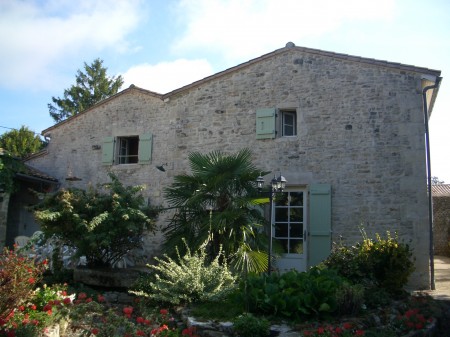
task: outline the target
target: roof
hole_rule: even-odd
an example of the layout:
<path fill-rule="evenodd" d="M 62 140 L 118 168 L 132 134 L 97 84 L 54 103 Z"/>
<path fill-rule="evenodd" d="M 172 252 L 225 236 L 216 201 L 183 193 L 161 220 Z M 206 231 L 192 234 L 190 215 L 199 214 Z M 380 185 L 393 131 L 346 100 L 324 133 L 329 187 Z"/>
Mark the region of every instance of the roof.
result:
<path fill-rule="evenodd" d="M 450 197 L 450 184 L 438 184 L 432 186 L 432 193 L 433 197 Z"/>
<path fill-rule="evenodd" d="M 267 59 L 289 52 L 298 51 L 309 54 L 316 55 L 353 62 L 363 63 L 369 65 L 387 68 L 398 71 L 405 71 L 419 73 L 434 78 L 439 78 L 441 71 L 427 68 L 380 60 L 338 53 L 303 47 L 297 47 L 293 42 L 288 42 L 285 47 L 279 49 L 225 70 L 212 75 L 177 89 L 165 94 L 161 94 L 132 85 L 128 88 L 100 102 L 78 114 L 56 124 L 42 131 L 42 135 L 48 132 L 52 129 L 67 122 L 72 120 L 78 116 L 87 112 L 119 96 L 130 92 L 136 90 L 162 100 L 166 99 L 201 85 L 245 68 Z M 432 95 L 436 98 L 437 90 L 434 90 Z M 432 103 L 430 106 L 430 114 L 432 107 Z"/>

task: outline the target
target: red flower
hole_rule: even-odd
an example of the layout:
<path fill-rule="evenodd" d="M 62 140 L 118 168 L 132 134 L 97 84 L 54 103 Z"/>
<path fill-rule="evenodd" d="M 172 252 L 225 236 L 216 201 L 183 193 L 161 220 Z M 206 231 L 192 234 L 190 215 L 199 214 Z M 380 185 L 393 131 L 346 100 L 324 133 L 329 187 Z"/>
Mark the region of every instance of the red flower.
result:
<path fill-rule="evenodd" d="M 105 297 L 104 296 L 99 294 L 97 297 L 98 302 L 101 302 L 99 303 L 105 302 Z"/>
<path fill-rule="evenodd" d="M 99 329 L 95 328 L 94 327 L 91 331 L 92 334 L 97 335 L 99 333 Z"/>
<path fill-rule="evenodd" d="M 129 306 L 130 307 L 124 307 L 123 309 L 123 313 L 126 315 L 131 315 L 133 311 L 133 307 Z"/>
<path fill-rule="evenodd" d="M 88 303 L 92 302 L 94 300 L 90 297 L 86 299 L 85 302 Z"/>
<path fill-rule="evenodd" d="M 51 304 L 48 304 L 43 307 L 43 311 L 49 311 L 50 310 L 51 312 L 52 306 Z"/>
<path fill-rule="evenodd" d="M 352 324 L 347 322 L 343 324 L 343 328 L 347 330 L 351 329 L 352 328 Z"/>
<path fill-rule="evenodd" d="M 36 310 L 37 309 L 36 305 L 32 304 L 28 307 L 32 310 Z"/>
<path fill-rule="evenodd" d="M 20 307 L 19 305 L 19 310 L 22 311 L 26 310 L 25 309 L 25 308 L 22 304 Z"/>
<path fill-rule="evenodd" d="M 144 319 L 143 317 L 137 317 L 136 319 L 137 323 L 142 324 L 143 324 L 145 320 Z"/>
<path fill-rule="evenodd" d="M 422 323 L 416 323 L 415 328 L 415 329 L 419 330 L 424 328 L 422 327 L 424 327 Z"/>
<path fill-rule="evenodd" d="M 168 310 L 166 309 L 161 309 L 160 312 L 161 315 L 167 315 L 168 314 Z"/>
<path fill-rule="evenodd" d="M 136 333 L 137 336 L 145 336 L 145 332 L 141 330 L 137 330 Z"/>
<path fill-rule="evenodd" d="M 87 294 L 83 292 L 82 292 L 78 294 L 78 299 L 82 300 L 87 298 Z"/>
<path fill-rule="evenodd" d="M 343 331 L 343 329 L 339 327 L 337 327 L 336 326 L 335 331 L 337 334 L 341 334 Z"/>
<path fill-rule="evenodd" d="M 147 319 L 145 319 L 144 322 L 145 325 L 150 325 L 151 323 L 151 321 Z"/>
<path fill-rule="evenodd" d="M 319 334 L 323 334 L 325 331 L 326 330 L 322 327 L 319 327 L 317 330 L 317 331 Z"/>
<path fill-rule="evenodd" d="M 355 336 L 364 336 L 365 332 L 362 330 L 356 330 L 355 332 Z"/>
<path fill-rule="evenodd" d="M 7 333 L 7 337 L 15 337 L 15 332 L 14 331 L 10 331 Z"/>
<path fill-rule="evenodd" d="M 66 306 L 67 305 L 71 303 L 71 298 L 67 297 L 65 298 L 64 298 L 63 302 Z"/>
<path fill-rule="evenodd" d="M 34 284 L 35 283 L 35 279 L 31 277 L 28 279 L 28 283 L 30 284 Z"/>

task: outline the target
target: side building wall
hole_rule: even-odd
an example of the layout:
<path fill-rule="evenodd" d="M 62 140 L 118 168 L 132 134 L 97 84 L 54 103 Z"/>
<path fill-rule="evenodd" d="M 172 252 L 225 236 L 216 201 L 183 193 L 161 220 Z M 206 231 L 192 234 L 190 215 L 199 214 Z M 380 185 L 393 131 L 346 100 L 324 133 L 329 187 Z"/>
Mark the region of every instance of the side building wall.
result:
<path fill-rule="evenodd" d="M 59 179 L 66 186 L 82 187 L 107 181 L 107 173 L 112 170 L 126 184 L 145 184 L 149 187 L 146 193 L 151 203 L 164 205 L 163 188 L 171 184 L 173 176 L 189 172 L 188 154 L 195 151 L 206 153 L 217 150 L 232 154 L 243 147 L 252 149 L 254 163 L 263 170 L 282 173 L 288 181 L 288 185 L 307 187 L 314 183 L 331 183 L 333 240 L 342 239 L 350 243 L 361 240 L 360 227 L 363 226 L 369 235 L 397 230 L 403 240 L 412 241 L 416 255 L 416 272 L 413 281 L 415 287 L 427 288 L 429 282 L 427 248 L 429 236 L 427 232 L 427 199 L 425 169 L 424 132 L 420 80 L 418 74 L 329 57 L 297 51 L 282 53 L 186 89 L 174 92 L 165 101 L 137 90 L 132 90 L 102 104 L 52 129 L 47 155 L 35 158 L 30 164 Z M 102 165 L 101 147 L 104 137 L 149 133 L 153 134 L 153 149 L 151 165 Z M 297 136 L 271 139 L 256 139 L 256 113 L 259 108 L 295 109 L 297 113 Z M 146 248 L 149 256 L 157 253 L 160 236 L 149 238 Z M 69 171 L 83 180 L 76 182 L 64 181 Z M 166 172 L 160 172 L 154 167 L 167 162 Z M 160 224 L 167 220 L 162 216 Z"/>

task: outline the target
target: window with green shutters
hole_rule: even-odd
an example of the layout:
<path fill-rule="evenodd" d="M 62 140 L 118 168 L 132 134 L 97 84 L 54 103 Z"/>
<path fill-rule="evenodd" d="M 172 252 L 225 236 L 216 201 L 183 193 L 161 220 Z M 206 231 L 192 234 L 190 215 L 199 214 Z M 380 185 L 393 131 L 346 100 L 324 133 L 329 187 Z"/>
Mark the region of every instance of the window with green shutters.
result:
<path fill-rule="evenodd" d="M 137 136 L 104 137 L 103 144 L 102 163 L 105 165 L 137 164 L 147 164 L 151 163 L 152 153 L 152 134 L 145 134 Z"/>
<path fill-rule="evenodd" d="M 270 108 L 261 108 L 256 110 L 256 139 L 273 139 L 277 137 L 277 135 L 283 137 L 291 137 L 297 135 L 297 109 L 295 108 L 284 109 Z"/>

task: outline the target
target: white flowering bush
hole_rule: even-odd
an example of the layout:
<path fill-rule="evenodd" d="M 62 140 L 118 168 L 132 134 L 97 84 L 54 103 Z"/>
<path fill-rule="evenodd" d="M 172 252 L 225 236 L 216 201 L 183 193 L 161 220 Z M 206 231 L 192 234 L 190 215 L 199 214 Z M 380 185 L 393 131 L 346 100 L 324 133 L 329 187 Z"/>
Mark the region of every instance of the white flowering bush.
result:
<path fill-rule="evenodd" d="M 143 296 L 155 301 L 176 305 L 202 301 L 209 301 L 221 298 L 232 290 L 235 286 L 236 279 L 231 273 L 221 250 L 212 262 L 208 262 L 208 258 L 205 245 L 203 245 L 195 252 L 192 254 L 188 246 L 185 254 L 182 258 L 177 250 L 177 259 L 175 260 L 166 255 L 162 258 L 156 258 L 158 263 L 155 265 L 146 265 L 155 272 L 146 276 L 142 276 L 130 292 L 139 296 Z"/>

